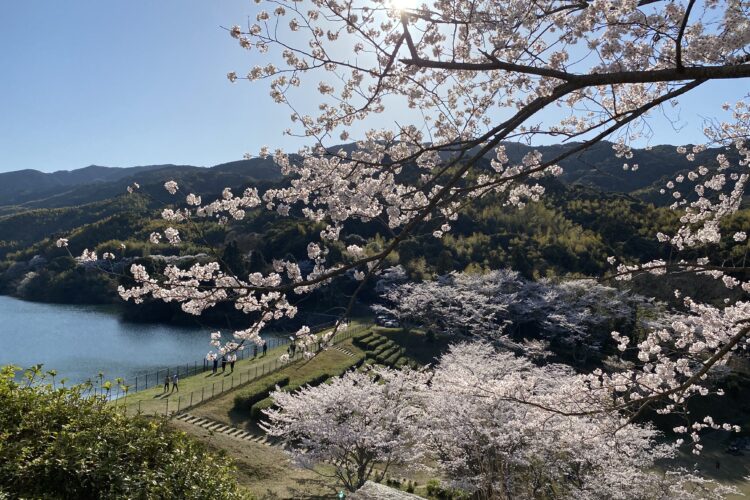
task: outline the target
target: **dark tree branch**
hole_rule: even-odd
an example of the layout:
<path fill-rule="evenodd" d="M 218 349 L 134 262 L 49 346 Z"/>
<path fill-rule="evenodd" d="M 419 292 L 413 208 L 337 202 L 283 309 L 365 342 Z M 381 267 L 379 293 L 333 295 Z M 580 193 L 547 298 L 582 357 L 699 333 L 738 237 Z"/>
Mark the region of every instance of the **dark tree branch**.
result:
<path fill-rule="evenodd" d="M 695 3 L 695 0 L 690 0 L 686 9 L 675 44 L 676 44 L 676 64 L 677 68 L 681 70 L 684 69 L 682 58 L 682 42 L 684 35 L 688 22 L 691 11 Z"/>

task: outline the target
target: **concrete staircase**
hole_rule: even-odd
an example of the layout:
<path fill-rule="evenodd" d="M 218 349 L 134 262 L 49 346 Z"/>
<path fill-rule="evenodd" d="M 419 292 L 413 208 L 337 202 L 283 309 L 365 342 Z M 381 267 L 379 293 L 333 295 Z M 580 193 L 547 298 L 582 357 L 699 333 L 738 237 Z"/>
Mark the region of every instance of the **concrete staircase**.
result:
<path fill-rule="evenodd" d="M 255 434 L 203 417 L 194 416 L 186 412 L 176 415 L 174 418 L 183 422 L 198 426 L 207 430 L 240 440 L 248 441 L 271 446 L 276 446 L 285 449 L 288 447 L 277 439 L 264 435 Z"/>

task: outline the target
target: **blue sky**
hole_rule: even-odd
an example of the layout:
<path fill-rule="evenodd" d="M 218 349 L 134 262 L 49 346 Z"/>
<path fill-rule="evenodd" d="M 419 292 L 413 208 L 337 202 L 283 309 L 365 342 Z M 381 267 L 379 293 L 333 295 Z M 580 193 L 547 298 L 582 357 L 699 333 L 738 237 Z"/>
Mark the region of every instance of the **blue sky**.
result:
<path fill-rule="evenodd" d="M 244 23 L 257 7 L 249 0 L 68 0 L 4 0 L 0 6 L 0 171 L 34 168 L 45 171 L 79 168 L 91 164 L 123 166 L 167 163 L 209 165 L 239 159 L 245 151 L 257 152 L 261 146 L 296 148 L 300 143 L 281 134 L 288 125 L 288 110 L 271 102 L 266 84 L 241 82 L 231 85 L 225 75 L 233 69 L 242 75 L 257 62 L 219 27 Z M 700 141 L 700 116 L 714 116 L 718 105 L 740 93 L 746 82 L 720 82 L 691 95 L 680 116 L 689 126 L 675 132 L 666 120 L 655 120 L 656 143 L 683 143 Z"/>
<path fill-rule="evenodd" d="M 243 70 L 252 65 L 247 54 L 220 27 L 244 22 L 254 5 L 249 1 L 166 0 L 78 1 L 6 0 L 0 6 L 0 171 L 33 168 L 44 170 L 72 169 L 92 164 L 119 166 L 164 163 L 210 165 L 240 158 L 244 152 L 264 144 L 281 145 L 283 126 L 270 127 L 266 116 L 281 109 L 271 102 L 263 85 L 230 84 L 224 75 L 232 69 Z"/>

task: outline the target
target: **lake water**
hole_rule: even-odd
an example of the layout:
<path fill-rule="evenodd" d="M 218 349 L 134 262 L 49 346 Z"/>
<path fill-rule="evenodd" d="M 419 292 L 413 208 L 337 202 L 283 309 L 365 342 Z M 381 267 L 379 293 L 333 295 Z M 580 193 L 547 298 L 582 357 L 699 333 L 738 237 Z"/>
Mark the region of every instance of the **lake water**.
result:
<path fill-rule="evenodd" d="M 28 302 L 0 295 L 0 365 L 13 364 L 25 368 L 42 362 L 45 369 L 52 369 L 71 382 L 79 382 L 95 378 L 99 372 L 103 372 L 106 380 L 121 376 L 127 380 L 139 373 L 187 363 L 200 362 L 211 348 L 208 328 L 180 327 L 162 324 L 135 324 L 120 321 L 118 316 L 103 307 L 50 304 Z"/>

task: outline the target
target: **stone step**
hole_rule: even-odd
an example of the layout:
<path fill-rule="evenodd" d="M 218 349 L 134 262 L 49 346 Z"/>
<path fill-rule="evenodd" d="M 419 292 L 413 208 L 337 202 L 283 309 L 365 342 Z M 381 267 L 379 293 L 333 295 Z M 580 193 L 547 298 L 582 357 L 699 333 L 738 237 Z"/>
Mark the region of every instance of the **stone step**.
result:
<path fill-rule="evenodd" d="M 354 357 L 356 355 L 355 354 L 348 350 L 337 346 L 335 346 L 332 348 L 350 357 Z"/>
<path fill-rule="evenodd" d="M 279 447 L 285 450 L 289 450 L 289 446 L 276 438 L 269 437 L 265 435 L 256 435 L 242 429 L 231 426 L 202 417 L 198 417 L 187 413 L 176 415 L 175 418 L 200 427 L 210 431 L 220 433 L 226 436 L 266 445 Z"/>

